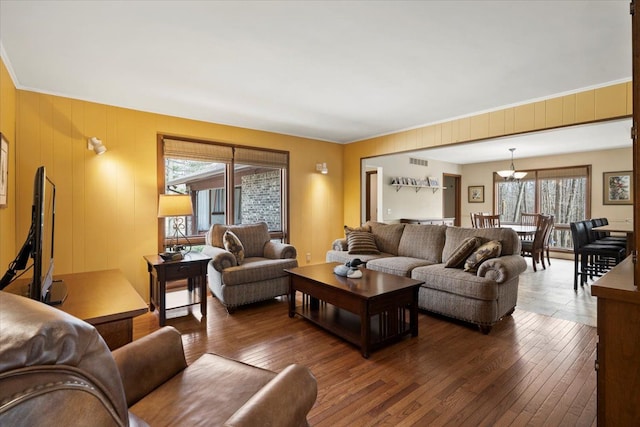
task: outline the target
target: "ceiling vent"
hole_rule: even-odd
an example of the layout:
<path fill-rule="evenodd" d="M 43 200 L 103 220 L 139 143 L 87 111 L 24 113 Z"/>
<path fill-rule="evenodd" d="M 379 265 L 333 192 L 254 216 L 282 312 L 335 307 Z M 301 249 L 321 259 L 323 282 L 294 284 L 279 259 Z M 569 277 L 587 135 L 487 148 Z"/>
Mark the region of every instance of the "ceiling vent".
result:
<path fill-rule="evenodd" d="M 428 160 L 416 158 L 410 158 L 410 164 L 423 166 L 427 167 L 428 165 Z"/>

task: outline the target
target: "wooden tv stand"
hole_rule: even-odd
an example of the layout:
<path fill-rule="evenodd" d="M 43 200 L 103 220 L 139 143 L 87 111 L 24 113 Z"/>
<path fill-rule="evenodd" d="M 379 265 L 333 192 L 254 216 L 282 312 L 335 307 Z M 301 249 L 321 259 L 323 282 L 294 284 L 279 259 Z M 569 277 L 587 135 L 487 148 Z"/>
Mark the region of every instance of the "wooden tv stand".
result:
<path fill-rule="evenodd" d="M 100 271 L 67 274 L 54 276 L 54 280 L 63 280 L 66 284 L 68 291 L 68 296 L 62 304 L 52 306 L 94 325 L 111 350 L 123 346 L 133 340 L 133 318 L 147 312 L 147 305 L 120 270 L 104 270 Z M 5 291 L 26 296 L 29 279 L 19 279 L 8 286 Z"/>

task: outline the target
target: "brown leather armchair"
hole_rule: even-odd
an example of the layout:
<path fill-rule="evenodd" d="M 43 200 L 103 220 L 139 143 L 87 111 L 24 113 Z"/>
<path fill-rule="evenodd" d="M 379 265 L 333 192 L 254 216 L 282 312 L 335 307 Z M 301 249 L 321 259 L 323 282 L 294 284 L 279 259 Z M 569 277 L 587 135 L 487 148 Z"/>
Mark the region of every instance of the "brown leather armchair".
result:
<path fill-rule="evenodd" d="M 57 309 L 20 296 L 0 292 L 0 425 L 23 426 L 53 425 L 72 426 L 218 425 L 231 426 L 307 426 L 306 416 L 315 402 L 317 391 L 316 380 L 308 369 L 299 365 L 290 365 L 279 374 L 213 354 L 205 354 L 187 367 L 179 332 L 171 327 L 166 327 L 116 350 L 112 354 L 94 327 Z"/>

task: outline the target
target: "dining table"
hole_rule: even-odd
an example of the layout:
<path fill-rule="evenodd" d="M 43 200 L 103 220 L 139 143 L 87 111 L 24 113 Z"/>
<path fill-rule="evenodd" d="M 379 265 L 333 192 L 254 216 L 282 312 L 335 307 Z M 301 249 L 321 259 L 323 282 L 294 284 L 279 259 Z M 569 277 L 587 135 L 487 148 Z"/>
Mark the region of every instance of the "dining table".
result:
<path fill-rule="evenodd" d="M 538 227 L 531 225 L 509 224 L 506 224 L 502 223 L 501 227 L 513 229 L 520 237 L 534 236 Z"/>

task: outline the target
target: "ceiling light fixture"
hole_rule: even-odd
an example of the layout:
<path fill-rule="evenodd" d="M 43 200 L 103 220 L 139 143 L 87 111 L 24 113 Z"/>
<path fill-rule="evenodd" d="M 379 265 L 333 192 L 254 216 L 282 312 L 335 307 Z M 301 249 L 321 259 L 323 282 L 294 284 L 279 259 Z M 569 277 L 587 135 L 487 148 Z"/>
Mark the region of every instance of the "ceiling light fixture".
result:
<path fill-rule="evenodd" d="M 514 152 L 517 148 L 508 148 L 511 153 L 511 160 L 510 169 L 506 170 L 497 171 L 496 173 L 503 178 L 508 181 L 512 181 L 519 180 L 523 178 L 527 175 L 527 172 L 516 172 L 513 161 Z"/>
<path fill-rule="evenodd" d="M 94 152 L 98 155 L 100 155 L 107 151 L 106 147 L 99 138 L 95 137 L 92 137 L 88 139 L 87 149 L 95 151 Z"/>

